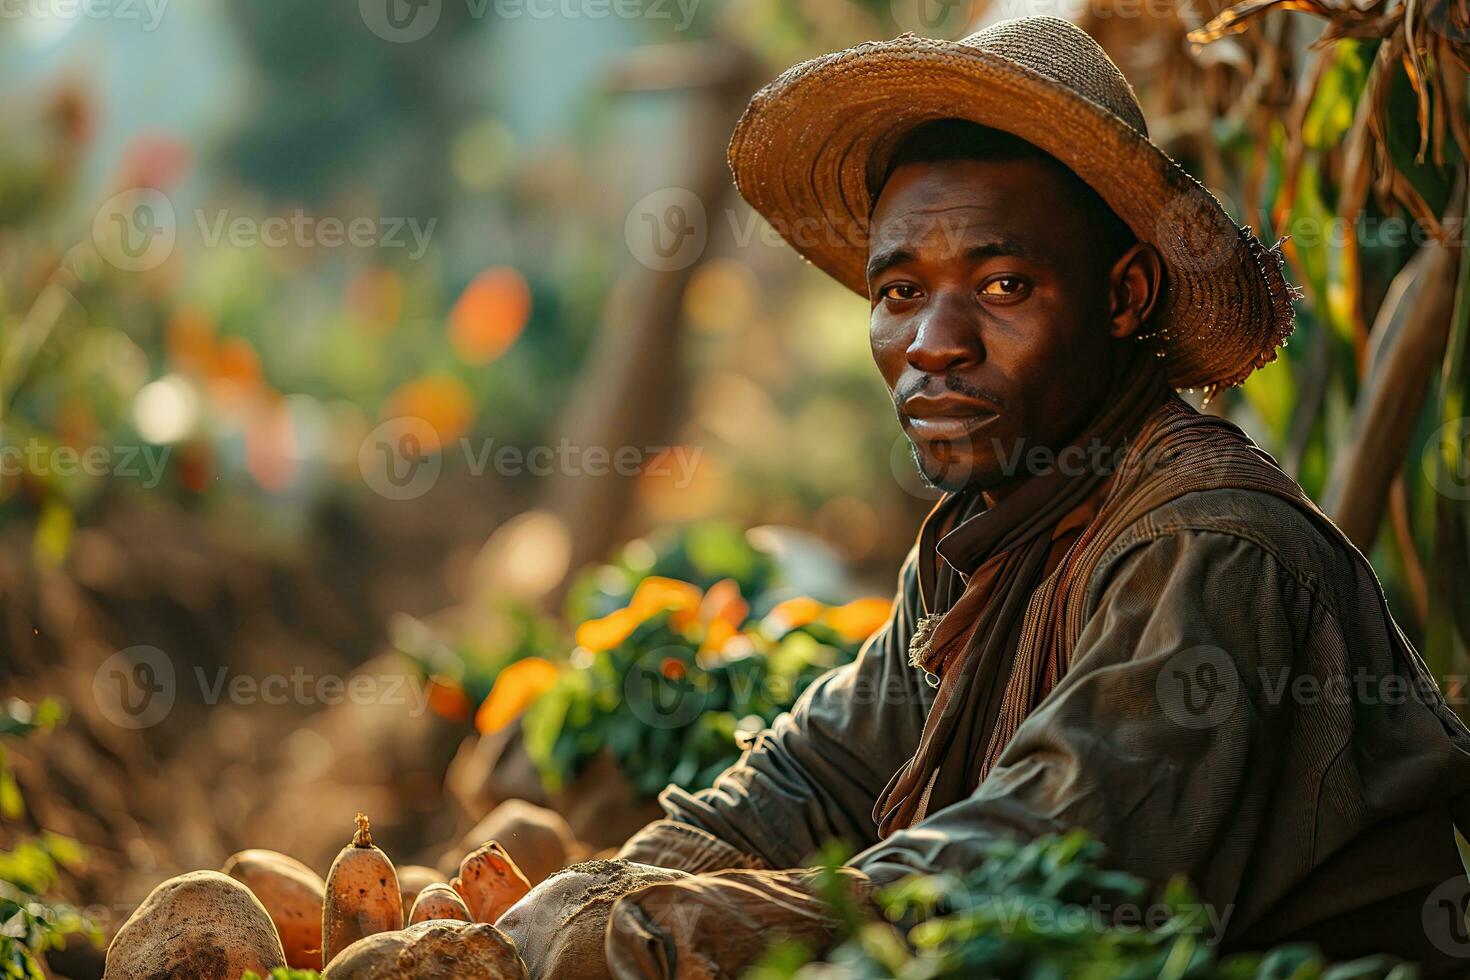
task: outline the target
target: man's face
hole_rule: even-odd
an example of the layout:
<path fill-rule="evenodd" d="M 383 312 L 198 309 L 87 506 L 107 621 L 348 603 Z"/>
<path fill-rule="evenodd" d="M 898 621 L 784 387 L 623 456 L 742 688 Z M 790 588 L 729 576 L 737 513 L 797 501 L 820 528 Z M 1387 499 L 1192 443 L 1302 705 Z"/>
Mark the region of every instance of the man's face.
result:
<path fill-rule="evenodd" d="M 1069 176 L 1049 160 L 1025 159 L 1009 161 L 952 161 L 907 164 L 895 170 L 880 194 L 871 220 L 868 273 L 871 347 L 923 474 L 942 489 L 997 491 L 1026 476 L 1026 454 L 1035 447 L 1061 450 L 1098 414 L 1119 363 L 1122 343 L 1111 336 L 1111 262 Z"/>

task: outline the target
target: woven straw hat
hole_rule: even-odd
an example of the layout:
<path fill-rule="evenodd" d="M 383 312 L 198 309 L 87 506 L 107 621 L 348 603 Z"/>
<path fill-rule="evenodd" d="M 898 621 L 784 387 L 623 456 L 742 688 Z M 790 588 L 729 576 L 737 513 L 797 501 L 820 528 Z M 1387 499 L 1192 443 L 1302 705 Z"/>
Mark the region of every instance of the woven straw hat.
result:
<path fill-rule="evenodd" d="M 729 162 L 739 191 L 799 253 L 847 287 L 866 297 L 867 221 L 876 189 L 901 138 L 919 124 L 948 117 L 967 120 L 1016 135 L 1058 159 L 1092 187 L 1141 240 L 1156 247 L 1166 267 L 1166 285 L 1151 325 L 1173 387 L 1212 390 L 1239 384 L 1256 368 L 1272 360 L 1292 328 L 1295 291 L 1284 278 L 1280 253 L 1232 220 L 1214 196 L 1149 140 L 1142 110 L 1127 80 L 1098 44 L 1077 26 L 1052 16 L 1005 20 L 956 43 L 904 34 L 892 41 L 868 43 L 794 66 L 755 95 L 738 124 L 729 147 Z"/>

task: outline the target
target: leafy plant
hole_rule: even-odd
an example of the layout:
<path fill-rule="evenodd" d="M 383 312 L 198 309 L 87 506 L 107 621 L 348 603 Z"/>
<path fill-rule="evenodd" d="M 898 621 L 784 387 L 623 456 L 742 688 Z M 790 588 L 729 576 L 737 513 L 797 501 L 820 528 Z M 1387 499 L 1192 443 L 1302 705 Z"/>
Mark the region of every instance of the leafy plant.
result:
<path fill-rule="evenodd" d="M 61 868 L 81 862 L 84 852 L 74 840 L 44 831 L 38 836 L 22 839 L 13 849 L 0 851 L 0 970 L 5 977 L 41 980 L 46 976 L 39 960 L 46 950 L 62 948 L 70 935 L 81 934 L 101 945 L 102 931 L 70 904 L 50 898 L 60 882 Z M 60 703 L 49 699 L 33 704 L 15 698 L 0 704 L 0 736 L 25 737 L 49 729 L 61 719 L 63 712 Z M 19 819 L 24 813 L 23 799 L 3 755 L 0 751 L 0 810 L 7 821 Z"/>
<path fill-rule="evenodd" d="M 746 980 L 816 980 L 835 968 L 840 976 L 854 980 L 939 980 L 980 976 L 1015 980 L 1151 980 L 1164 977 L 1180 980 L 1350 980 L 1413 980 L 1418 970 L 1387 957 L 1374 957 L 1336 966 L 1327 965 L 1314 947 L 1291 944 L 1260 954 L 1240 954 L 1221 960 L 1215 950 L 1208 906 L 1201 903 L 1186 882 L 1177 878 L 1155 896 L 1145 882 L 1131 875 L 1104 869 L 1102 846 L 1083 831 L 1047 837 L 1025 844 L 1003 839 L 991 845 L 979 867 L 964 876 L 919 875 L 880 890 L 877 901 L 885 918 L 856 922 L 842 890 L 824 895 L 848 936 L 816 966 L 812 955 L 788 945 L 774 948 Z"/>
<path fill-rule="evenodd" d="M 650 797 L 670 783 L 693 789 L 703 788 L 738 757 L 744 739 L 773 723 L 819 675 L 854 658 L 862 642 L 886 620 L 890 605 L 887 599 L 863 599 L 833 607 L 804 596 L 777 601 L 775 570 L 769 558 L 749 546 L 740 535 L 719 524 L 692 528 L 679 538 L 664 537 L 659 550 L 645 541 L 625 549 L 616 561 L 584 577 L 569 606 L 584 615 L 575 632 L 576 648 L 553 680 L 545 675 L 534 693 L 495 687 L 478 717 L 503 725 L 511 714 L 502 705 L 529 703 L 524 723 L 527 749 L 549 787 L 563 786 L 600 752 L 609 749 L 638 793 Z M 695 581 L 654 574 L 675 568 Z"/>
<path fill-rule="evenodd" d="M 676 529 L 666 528 L 622 546 L 610 561 L 580 577 L 570 591 L 566 607 L 568 620 L 577 623 L 606 615 L 629 604 L 640 583 L 651 576 L 687 582 L 704 590 L 723 580 L 733 579 L 744 596 L 759 596 L 774 586 L 778 577 L 775 563 L 769 555 L 750 546 L 742 529 L 727 523 L 711 520 Z"/>

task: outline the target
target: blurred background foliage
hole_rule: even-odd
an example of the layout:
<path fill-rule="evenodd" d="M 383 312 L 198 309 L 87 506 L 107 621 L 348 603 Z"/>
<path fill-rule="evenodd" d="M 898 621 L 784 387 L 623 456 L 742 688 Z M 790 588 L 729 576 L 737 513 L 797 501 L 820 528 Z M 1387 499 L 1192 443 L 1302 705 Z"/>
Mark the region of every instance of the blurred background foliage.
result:
<path fill-rule="evenodd" d="M 1005 15 L 1054 13 L 1074 17 L 1103 43 L 1138 88 L 1154 137 L 1269 242 L 1285 236 L 1290 276 L 1302 289 L 1296 333 L 1278 361 L 1206 407 L 1238 420 L 1369 553 L 1404 628 L 1458 692 L 1470 627 L 1470 471 L 1464 458 L 1470 266 L 1464 254 L 1467 10 L 1455 0 L 1247 0 L 1239 6 L 1063 0 L 647 0 L 626 17 L 590 15 L 596 4 L 492 5 L 444 0 L 435 28 L 411 44 L 384 41 L 354 2 L 130 4 L 136 18 L 64 16 L 36 1 L 0 22 L 0 445 L 13 453 L 0 475 L 0 675 L 21 697 L 62 696 L 74 711 L 50 758 L 15 762 L 17 780 L 48 786 L 26 819 L 90 843 L 100 879 L 204 865 L 306 800 L 348 811 L 368 805 L 341 787 L 392 756 L 373 825 L 422 845 L 439 806 L 442 774 L 505 663 L 572 650 L 571 630 L 628 604 L 657 551 L 667 576 L 707 589 L 734 577 L 750 602 L 775 586 L 834 607 L 862 595 L 886 594 L 933 494 L 919 483 L 865 344 L 863 302 L 795 259 L 734 196 L 723 168 L 724 140 L 751 91 L 793 61 L 903 30 L 954 37 Z M 122 731 L 96 711 L 93 674 L 113 652 L 143 643 L 166 651 L 179 669 L 350 671 L 401 654 L 454 685 L 435 715 L 460 727 L 392 732 L 393 744 L 362 761 L 375 737 L 302 711 L 252 712 L 182 700 L 165 722 L 141 732 Z M 438 435 L 442 473 L 421 496 L 392 500 L 363 461 L 376 426 L 405 414 L 427 420 Z M 639 261 L 639 204 L 669 188 L 691 188 L 704 208 L 709 242 L 690 265 L 665 272 Z M 481 448 L 556 444 L 648 449 L 642 472 L 624 478 L 485 470 Z M 136 272 L 119 267 L 107 219 L 118 194 L 165 200 L 177 240 L 161 262 Z M 368 219 L 392 239 L 354 246 L 309 237 L 274 248 L 216 231 L 271 220 Z M 705 577 L 684 547 L 729 528 L 759 556 Z M 676 450 L 695 455 L 688 482 L 668 476 Z M 577 573 L 633 539 L 632 550 L 587 577 Z M 97 446 L 111 463 L 95 473 L 76 462 Z M 218 775 L 206 786 L 179 777 L 204 766 Z M 658 533 L 681 527 L 685 535 L 663 552 Z"/>

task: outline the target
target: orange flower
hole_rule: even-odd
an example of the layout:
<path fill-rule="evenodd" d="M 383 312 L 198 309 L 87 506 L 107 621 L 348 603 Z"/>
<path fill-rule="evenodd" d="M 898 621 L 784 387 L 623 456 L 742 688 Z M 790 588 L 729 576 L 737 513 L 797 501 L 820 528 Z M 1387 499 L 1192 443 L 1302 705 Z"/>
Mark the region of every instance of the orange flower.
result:
<path fill-rule="evenodd" d="M 700 665 L 707 668 L 717 664 L 724 658 L 720 656 L 727 642 L 737 635 L 737 628 L 724 619 L 716 619 L 709 624 L 704 638 L 697 652 L 697 658 Z"/>
<path fill-rule="evenodd" d="M 469 716 L 473 707 L 468 697 L 456 681 L 441 675 L 434 675 L 429 678 L 426 691 L 428 706 L 438 715 L 452 721 L 461 721 Z"/>
<path fill-rule="evenodd" d="M 742 596 L 737 582 L 733 579 L 725 579 L 715 584 L 705 593 L 699 609 L 699 619 L 705 628 L 705 635 L 698 652 L 701 663 L 706 664 L 715 660 L 727 641 L 737 633 L 749 615 L 749 606 Z"/>
<path fill-rule="evenodd" d="M 214 354 L 214 326 L 207 314 L 197 308 L 185 306 L 174 311 L 167 322 L 165 343 L 171 363 L 179 369 L 203 374 L 210 367 Z"/>
<path fill-rule="evenodd" d="M 873 597 L 854 600 L 842 606 L 830 609 L 821 619 L 849 642 L 861 642 L 885 625 L 891 613 L 892 603 L 889 599 Z"/>
<path fill-rule="evenodd" d="M 783 601 L 771 610 L 764 622 L 770 631 L 779 635 L 813 622 L 821 616 L 827 607 L 813 598 L 802 596 Z"/>
<path fill-rule="evenodd" d="M 254 389 L 261 381 L 263 376 L 259 356 L 249 342 L 239 337 L 228 337 L 214 347 L 205 372 L 210 379 L 217 382 L 231 382 L 238 385 L 243 389 Z"/>
<path fill-rule="evenodd" d="M 474 364 L 482 364 L 494 360 L 512 345 L 527 324 L 531 309 L 531 292 L 525 280 L 513 267 L 494 267 L 482 272 L 469 284 L 456 302 L 450 313 L 450 342 L 463 361 Z"/>
<path fill-rule="evenodd" d="M 670 624 L 676 629 L 684 629 L 698 621 L 702 594 L 700 589 L 692 584 L 660 576 L 649 576 L 639 583 L 629 604 L 629 609 L 640 615 L 640 622 L 664 610 L 671 610 Z"/>
<path fill-rule="evenodd" d="M 619 645 L 641 624 L 660 612 L 671 609 L 670 624 L 676 629 L 685 629 L 698 619 L 702 595 L 697 586 L 661 576 L 649 576 L 639 583 L 627 607 L 600 618 L 584 622 L 576 629 L 575 640 L 578 645 L 595 653 L 607 651 Z"/>
<path fill-rule="evenodd" d="M 594 653 L 600 653 L 615 648 L 625 640 L 647 617 L 638 615 L 632 608 L 624 608 L 597 619 L 589 620 L 579 625 L 575 633 L 575 644 Z"/>
<path fill-rule="evenodd" d="M 702 600 L 699 612 L 699 619 L 702 623 L 709 624 L 721 621 L 736 629 L 743 624 L 749 613 L 749 606 L 740 593 L 739 585 L 734 579 L 728 578 L 716 583 L 707 591 Z"/>
<path fill-rule="evenodd" d="M 441 446 L 451 442 L 467 431 L 473 419 L 475 409 L 472 396 L 467 387 L 457 378 L 447 375 L 426 375 L 406 383 L 395 390 L 389 398 L 383 413 L 384 418 L 405 417 L 423 419 L 437 434 Z"/>
<path fill-rule="evenodd" d="M 557 666 L 542 657 L 528 657 L 510 664 L 501 670 L 489 694 L 479 708 L 475 717 L 475 728 L 482 734 L 492 734 L 501 730 L 517 718 L 556 681 L 558 674 Z"/>
<path fill-rule="evenodd" d="M 278 400 L 271 404 L 262 406 L 249 416 L 245 436 L 245 461 L 247 470 L 261 487 L 270 492 L 280 492 L 290 485 L 299 469 L 301 455 L 289 407 L 284 400 Z"/>

